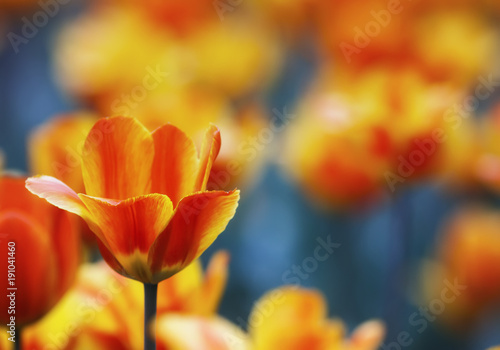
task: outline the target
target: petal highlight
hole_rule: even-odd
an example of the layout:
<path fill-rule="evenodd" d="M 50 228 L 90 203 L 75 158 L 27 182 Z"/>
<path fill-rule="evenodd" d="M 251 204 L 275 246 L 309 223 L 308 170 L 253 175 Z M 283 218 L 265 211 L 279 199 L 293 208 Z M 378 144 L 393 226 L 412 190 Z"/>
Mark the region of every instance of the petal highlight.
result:
<path fill-rule="evenodd" d="M 39 197 L 44 199 L 51 204 L 59 208 L 75 214 L 85 219 L 88 219 L 89 213 L 85 205 L 74 191 L 65 184 L 57 179 L 49 176 L 40 176 L 36 177 L 31 177 L 26 180 L 26 188 L 31 192 Z"/>

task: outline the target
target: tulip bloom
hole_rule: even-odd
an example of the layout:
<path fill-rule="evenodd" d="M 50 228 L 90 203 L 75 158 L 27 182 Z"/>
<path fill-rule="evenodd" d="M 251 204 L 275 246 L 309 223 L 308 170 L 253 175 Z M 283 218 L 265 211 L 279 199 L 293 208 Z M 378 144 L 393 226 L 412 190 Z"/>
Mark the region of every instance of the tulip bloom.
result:
<path fill-rule="evenodd" d="M 354 331 L 350 338 L 345 337 L 345 326 L 341 320 L 327 320 L 327 306 L 323 295 L 317 291 L 291 287 L 283 287 L 278 289 L 271 291 L 258 301 L 249 318 L 249 331 L 253 350 L 269 350 L 279 348 L 298 350 L 327 350 L 331 349 L 354 350 L 376 350 L 383 340 L 385 333 L 385 327 L 378 321 L 370 321 L 363 324 Z"/>
<path fill-rule="evenodd" d="M 168 123 L 151 133 L 134 118 L 114 117 L 100 120 L 95 124 L 86 140 L 82 162 L 82 171 L 86 194 L 78 194 L 59 180 L 46 176 L 30 178 L 26 183 L 28 189 L 52 204 L 82 217 L 96 235 L 101 253 L 108 264 L 117 272 L 127 277 L 149 284 L 156 284 L 182 270 L 201 255 L 225 228 L 235 213 L 239 198 L 239 191 L 205 191 L 211 167 L 220 149 L 221 142 L 219 130 L 213 125 L 207 131 L 199 157 L 193 142 L 180 130 Z"/>
<path fill-rule="evenodd" d="M 444 288 L 452 290 L 446 295 L 454 301 L 447 303 L 445 312 L 439 318 L 447 325 L 457 329 L 467 328 L 486 310 L 500 301 L 500 234 L 500 215 L 499 211 L 478 207 L 464 209 L 454 215 L 444 227 L 444 232 L 438 247 L 438 255 L 436 259 L 423 265 L 421 276 L 422 294 L 421 302 L 442 298 Z"/>
<path fill-rule="evenodd" d="M 73 282 L 79 262 L 78 225 L 73 216 L 50 205 L 29 193 L 24 186 L 25 179 L 3 176 L 0 180 L 0 240 L 3 257 L 0 262 L 0 270 L 5 272 L 5 277 L 1 279 L 0 286 L 6 293 L 9 288 L 15 288 L 15 313 L 8 313 L 11 299 L 4 297 L 0 298 L 1 321 L 4 325 L 10 322 L 10 317 L 14 316 L 17 327 L 21 327 L 37 320 L 43 316 L 57 303 Z M 13 273 L 12 279 L 8 280 L 7 275 L 8 271 Z"/>

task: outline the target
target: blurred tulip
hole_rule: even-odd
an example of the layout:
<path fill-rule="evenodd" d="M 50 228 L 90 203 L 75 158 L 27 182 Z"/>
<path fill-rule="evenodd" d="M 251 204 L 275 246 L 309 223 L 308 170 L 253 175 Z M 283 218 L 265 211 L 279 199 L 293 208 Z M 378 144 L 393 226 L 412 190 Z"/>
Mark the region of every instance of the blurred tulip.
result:
<path fill-rule="evenodd" d="M 57 179 L 46 176 L 28 179 L 27 186 L 31 191 L 55 205 L 82 217 L 97 236 L 101 253 L 110 266 L 122 275 L 146 283 L 155 284 L 179 272 L 202 254 L 225 228 L 235 212 L 239 198 L 239 191 L 205 191 L 211 167 L 219 152 L 221 141 L 218 129 L 214 126 L 207 130 L 199 158 L 192 140 L 174 126 L 167 124 L 151 133 L 134 118 L 114 117 L 100 120 L 94 125 L 85 143 L 82 167 L 86 194 L 78 194 Z"/>
<path fill-rule="evenodd" d="M 166 27 L 177 35 L 182 36 L 188 35 L 193 31 L 205 25 L 210 20 L 218 20 L 214 2 L 210 0 L 199 0 L 195 3 L 185 2 L 181 2 L 173 0 L 146 0 L 144 1 L 130 0 L 128 2 L 139 9 L 145 12 L 149 19 L 156 23 Z M 122 1 L 118 1 L 119 5 L 122 6 Z"/>
<path fill-rule="evenodd" d="M 347 72 L 333 74 L 327 70 L 323 72 L 322 77 L 311 90 L 298 110 L 299 121 L 290 128 L 286 151 L 289 168 L 295 176 L 313 196 L 332 204 L 351 204 L 369 199 L 387 190 L 394 191 L 397 187 L 422 178 L 437 174 L 442 161 L 445 130 L 444 113 L 461 94 L 445 85 L 429 83 L 410 67 L 396 70 L 383 66 L 376 69 L 355 73 Z"/>
<path fill-rule="evenodd" d="M 63 28 L 62 33 L 58 40 L 55 55 L 55 65 L 57 75 L 64 89 L 95 106 L 99 106 L 103 99 L 108 103 L 108 95 L 115 97 L 115 89 L 125 88 L 130 95 L 132 88 L 137 86 L 141 87 L 159 85 L 158 80 L 171 82 L 176 76 L 175 72 L 185 72 L 185 68 L 180 71 L 182 55 L 168 34 L 160 32 L 142 16 L 140 12 L 126 6 L 105 6 L 94 7 Z M 136 50 L 139 44 L 142 50 Z"/>
<path fill-rule="evenodd" d="M 141 12 L 129 6 L 93 8 L 66 27 L 59 38 L 56 51 L 56 65 L 61 83 L 70 93 L 89 102 L 101 111 L 113 109 L 113 114 L 124 114 L 116 108 L 140 105 L 151 93 L 157 96 L 163 91 L 162 99 L 172 99 L 171 95 L 184 88 L 203 86 L 232 97 L 246 96 L 268 86 L 279 69 L 282 59 L 280 46 L 273 34 L 264 25 L 256 27 L 252 22 L 243 18 L 228 18 L 222 27 L 220 21 L 209 22 L 199 29 L 180 39 L 167 30 L 162 30 L 156 26 Z M 137 52 L 138 45 L 142 49 Z"/>
<path fill-rule="evenodd" d="M 29 149 L 30 169 L 32 174 L 43 174 L 52 176 L 62 181 L 72 188 L 78 193 L 84 193 L 85 189 L 82 176 L 81 161 L 81 157 L 85 140 L 86 137 L 98 118 L 90 113 L 80 112 L 78 113 L 62 115 L 54 118 L 36 129 L 31 135 L 28 145 Z M 96 243 L 93 233 L 91 232 L 86 223 L 81 221 L 81 231 L 82 237 L 85 243 L 92 245 Z"/>
<path fill-rule="evenodd" d="M 467 8 L 463 9 L 453 4 L 454 10 L 449 6 L 441 10 L 430 11 L 416 20 L 412 28 L 413 34 L 412 44 L 416 59 L 420 62 L 426 74 L 436 79 L 455 82 L 460 86 L 466 86 L 476 80 L 478 76 L 491 74 L 497 61 L 496 44 L 499 38 L 498 33 L 494 25 L 476 11 L 472 11 Z"/>
<path fill-rule="evenodd" d="M 440 320 L 454 327 L 462 327 L 473 322 L 478 315 L 490 305 L 500 301 L 500 212 L 482 208 L 467 208 L 454 215 L 444 229 L 442 238 L 438 248 L 438 254 L 435 261 L 427 263 L 422 270 L 423 300 L 444 300 L 445 287 L 452 284 L 456 286 L 455 297 L 449 301 L 450 295 L 446 295 L 447 302 L 445 310 L 440 310 Z"/>
<path fill-rule="evenodd" d="M 128 280 L 118 275 L 104 263 L 83 265 L 78 274 L 76 284 L 58 305 L 41 321 L 25 330 L 24 348 L 32 350 L 55 348 L 62 350 L 85 350 L 90 348 L 100 350 L 118 349 L 131 350 L 142 349 L 142 334 L 136 324 L 142 317 L 142 287 L 140 283 Z M 219 253 L 213 257 L 204 276 L 201 264 L 197 261 L 175 276 L 159 284 L 158 297 L 158 312 L 160 317 L 170 315 L 177 317 L 202 317 L 211 320 L 216 311 L 225 286 L 227 274 L 227 254 Z M 158 337 L 165 338 L 161 332 Z"/>
<path fill-rule="evenodd" d="M 232 97 L 239 97 L 258 92 L 268 87 L 278 73 L 282 60 L 282 51 L 279 43 L 274 34 L 263 24 L 239 18 L 224 20 L 224 26 L 216 22 L 196 33 L 188 44 L 188 48 L 196 58 L 195 62 L 195 79 L 202 84 L 207 84 L 221 91 L 225 94 Z"/>
<path fill-rule="evenodd" d="M 14 308 L 10 309 L 11 301 L 8 297 L 1 298 L 0 304 L 2 317 L 1 322 L 5 325 L 11 321 L 11 316 L 15 317 L 15 323 L 18 328 L 34 322 L 41 318 L 57 303 L 72 284 L 79 264 L 78 226 L 73 216 L 48 204 L 30 193 L 24 186 L 25 178 L 12 177 L 4 175 L 0 179 L 0 236 L 3 247 L 2 251 L 5 257 L 0 264 L 2 269 L 6 274 L 1 283 L 3 291 L 8 291 L 8 288 L 15 288 Z M 12 279 L 7 280 L 7 271 L 12 271 Z"/>
<path fill-rule="evenodd" d="M 350 338 L 345 338 L 345 327 L 340 320 L 327 320 L 327 306 L 324 298 L 318 291 L 288 287 L 282 287 L 268 293 L 257 302 L 249 318 L 249 331 L 252 344 L 251 348 L 255 350 L 263 350 L 280 348 L 298 350 L 308 349 L 313 350 L 333 349 L 352 350 L 376 350 L 383 341 L 385 331 L 384 326 L 378 321 L 372 321 L 365 323 L 356 329 Z"/>
<path fill-rule="evenodd" d="M 98 119 L 95 114 L 83 112 L 61 115 L 53 118 L 39 127 L 31 134 L 29 142 L 29 151 L 30 169 L 33 174 L 43 174 L 55 177 L 59 179 L 78 192 L 84 192 L 84 187 L 81 169 L 81 157 L 85 140 L 92 127 Z"/>
<path fill-rule="evenodd" d="M 318 14 L 318 6 L 322 1 L 314 0 L 297 0 L 293 1 L 271 0 L 259 0 L 251 2 L 252 10 L 256 12 L 257 16 L 263 17 L 270 25 L 277 27 L 277 30 L 284 34 L 285 38 L 292 43 L 298 39 L 304 34 L 307 34 L 315 27 Z"/>
<path fill-rule="evenodd" d="M 498 40 L 498 32 L 477 3 L 466 1 L 437 2 L 431 1 L 407 2 L 394 2 L 382 0 L 369 1 L 343 1 L 322 3 L 323 9 L 319 11 L 319 36 L 322 50 L 327 61 L 332 60 L 342 70 L 361 70 L 382 64 L 397 68 L 403 65 L 413 64 L 418 66 L 423 76 L 434 81 L 453 82 L 459 87 L 468 86 L 478 75 L 490 72 L 496 59 L 495 44 Z"/>
<path fill-rule="evenodd" d="M 408 28 L 411 24 L 411 18 L 415 15 L 412 9 L 415 5 L 410 2 L 392 2 L 384 0 L 357 0 L 351 1 L 342 0 L 334 2 L 326 1 L 320 2 L 320 9 L 318 13 L 318 22 L 320 46 L 325 57 L 346 69 L 352 69 L 369 65 L 382 63 L 397 66 L 408 57 L 411 43 Z"/>

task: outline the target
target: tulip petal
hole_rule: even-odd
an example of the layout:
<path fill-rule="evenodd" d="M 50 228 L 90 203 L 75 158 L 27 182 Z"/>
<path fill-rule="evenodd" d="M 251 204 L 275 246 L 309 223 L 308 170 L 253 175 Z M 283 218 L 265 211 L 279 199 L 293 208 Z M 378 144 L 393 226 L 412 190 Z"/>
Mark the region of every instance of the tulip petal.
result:
<path fill-rule="evenodd" d="M 221 146 L 221 138 L 219 129 L 215 125 L 211 125 L 205 134 L 200 154 L 199 168 L 195 185 L 195 191 L 204 191 L 206 188 L 212 166 L 215 160 L 219 153 Z"/>
<path fill-rule="evenodd" d="M 226 227 L 230 220 L 234 215 L 239 201 L 239 191 L 235 190 L 231 192 L 218 191 L 197 193 L 183 198 L 179 203 L 172 218 L 164 231 L 157 238 L 150 249 L 148 261 L 157 282 L 167 278 L 180 271 L 203 253 Z"/>
<path fill-rule="evenodd" d="M 172 203 L 167 196 L 160 194 L 152 194 L 133 198 L 123 201 L 117 201 L 91 197 L 80 193 L 80 197 L 86 205 L 92 217 L 93 222 L 98 226 L 102 234 L 104 243 L 109 250 L 109 254 L 101 249 L 101 251 L 108 262 L 112 262 L 111 266 L 118 272 L 132 278 L 143 281 L 149 279 L 149 273 L 147 269 L 147 254 L 150 247 L 160 232 L 164 230 L 172 215 L 173 209 Z M 111 260 L 111 255 L 115 258 L 116 262 Z"/>
<path fill-rule="evenodd" d="M 122 201 L 116 201 L 93 197 L 86 195 L 80 194 L 80 197 L 89 210 L 95 223 L 101 230 L 108 243 L 112 253 L 131 254 L 136 250 L 143 252 L 147 252 L 159 233 L 164 229 L 170 219 L 173 210 L 171 201 L 167 196 L 159 194 L 153 194 L 137 197 Z"/>
<path fill-rule="evenodd" d="M 35 177 L 31 177 L 26 180 L 26 188 L 31 192 L 39 197 L 44 199 L 51 204 L 59 208 L 75 214 L 85 219 L 89 219 L 89 213 L 85 205 L 75 192 L 65 184 L 57 179 L 49 176 L 39 176 Z"/>
<path fill-rule="evenodd" d="M 99 120 L 94 126 L 87 137 L 83 152 L 82 172 L 87 195 L 95 197 L 122 200 L 143 195 L 149 193 L 151 168 L 154 156 L 154 145 L 151 135 L 147 129 L 134 118 L 122 117 L 112 117 Z"/>
<path fill-rule="evenodd" d="M 152 186 L 151 192 L 165 194 L 169 196 L 175 206 L 185 196 L 193 192 L 197 169 L 198 161 L 196 148 L 192 140 L 180 130 L 171 124 L 167 124 L 152 132 L 155 148 L 155 156 L 151 172 Z"/>

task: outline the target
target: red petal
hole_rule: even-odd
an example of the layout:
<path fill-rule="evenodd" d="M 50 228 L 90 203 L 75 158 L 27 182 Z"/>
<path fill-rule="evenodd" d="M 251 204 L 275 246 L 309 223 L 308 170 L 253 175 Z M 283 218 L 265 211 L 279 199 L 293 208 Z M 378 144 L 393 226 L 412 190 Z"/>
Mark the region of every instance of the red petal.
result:
<path fill-rule="evenodd" d="M 159 128 L 152 134 L 155 146 L 155 156 L 152 169 L 152 192 L 166 194 L 171 199 L 174 206 L 175 207 L 181 198 L 193 192 L 196 176 L 198 159 L 195 146 L 192 140 L 181 131 L 173 125 L 168 124 Z"/>

